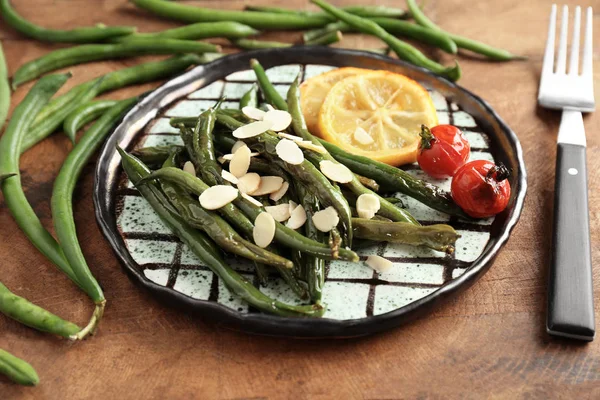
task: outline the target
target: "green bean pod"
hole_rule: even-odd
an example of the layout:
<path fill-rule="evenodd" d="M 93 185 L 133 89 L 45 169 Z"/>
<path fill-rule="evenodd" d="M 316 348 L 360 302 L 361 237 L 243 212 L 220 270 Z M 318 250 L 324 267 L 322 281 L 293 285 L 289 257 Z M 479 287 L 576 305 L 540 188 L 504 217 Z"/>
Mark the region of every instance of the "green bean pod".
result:
<path fill-rule="evenodd" d="M 142 162 L 147 165 L 151 167 L 160 167 L 169 156 L 173 152 L 180 152 L 186 149 L 182 146 L 176 145 L 167 145 L 165 146 L 145 147 L 133 150 L 131 154 L 137 158 Z"/>
<path fill-rule="evenodd" d="M 305 45 L 319 45 L 326 46 L 341 41 L 343 36 L 340 30 L 328 32 L 311 40 L 305 41 Z"/>
<path fill-rule="evenodd" d="M 348 6 L 346 7 L 342 7 L 343 10 L 351 14 L 367 18 L 381 17 L 396 18 L 408 18 L 408 13 L 403 9 L 381 6 Z M 320 16 L 332 19 L 327 13 L 319 12 L 297 10 L 279 7 L 263 6 L 250 6 L 245 7 L 246 10 L 264 12 L 286 14 L 290 14 L 310 16 Z"/>
<path fill-rule="evenodd" d="M 15 72 L 12 82 L 13 89 L 48 72 L 69 66 L 87 63 L 94 61 L 144 55 L 163 54 L 197 53 L 214 52 L 219 51 L 219 46 L 208 43 L 173 39 L 130 39 L 125 42 L 116 44 L 89 44 L 55 50 L 41 57 L 24 64 Z"/>
<path fill-rule="evenodd" d="M 257 87 L 254 83 L 251 88 L 245 93 L 244 94 L 240 100 L 239 108 L 242 109 L 242 108 L 247 106 L 252 107 L 258 107 L 258 98 Z"/>
<path fill-rule="evenodd" d="M 77 334 L 81 331 L 81 328 L 71 322 L 67 321 L 44 309 L 13 293 L 4 285 L 0 282 L 0 312 L 13 319 L 25 325 L 40 331 L 53 334 L 70 339 L 75 339 Z"/>
<path fill-rule="evenodd" d="M 4 54 L 1 42 L 0 45 L 0 132 L 6 120 L 10 106 L 11 93 L 10 92 L 10 86 L 8 78 L 8 71 Z"/>
<path fill-rule="evenodd" d="M 129 178 L 163 221 L 171 230 L 177 236 L 191 249 L 193 253 L 219 277 L 230 291 L 254 307 L 268 313 L 285 316 L 321 317 L 325 311 L 321 305 L 295 306 L 286 304 L 265 295 L 257 289 L 247 280 L 236 272 L 223 260 L 219 254 L 213 251 L 208 238 L 202 233 L 189 227 L 179 215 L 173 213 L 166 205 L 168 201 L 158 188 L 147 182 L 140 182 L 151 173 L 138 159 L 117 148 L 122 158 L 122 165 Z"/>
<path fill-rule="evenodd" d="M 287 110 L 287 105 L 285 101 L 282 96 L 278 93 L 272 84 L 269 80 L 264 69 L 258 60 L 252 59 L 250 63 L 251 68 L 254 70 L 257 80 L 259 86 L 262 92 L 265 99 L 268 103 L 272 105 L 276 108 L 282 110 Z"/>
<path fill-rule="evenodd" d="M 221 37 L 231 39 L 238 39 L 256 35 L 261 32 L 249 26 L 237 22 L 229 21 L 223 21 L 221 22 L 213 22 L 197 23 L 158 32 L 146 33 L 137 33 L 127 37 L 117 38 L 112 42 L 124 42 L 135 38 L 154 39 L 168 39 L 191 40 L 195 40 Z"/>
<path fill-rule="evenodd" d="M 54 42 L 77 43 L 97 43 L 111 38 L 133 34 L 137 29 L 134 27 L 121 26 L 107 27 L 101 24 L 94 27 L 90 27 L 78 28 L 70 30 L 61 30 L 47 29 L 34 24 L 21 17 L 11 6 L 9 0 L 0 0 L 0 14 L 7 24 L 23 34 L 27 36 L 41 41 Z"/>
<path fill-rule="evenodd" d="M 106 111 L 117 104 L 119 102 L 112 100 L 100 100 L 84 103 L 71 112 L 65 119 L 63 123 L 63 132 L 70 138 L 75 138 L 79 129 L 103 115 Z"/>
<path fill-rule="evenodd" d="M 0 184 L 5 180 L 11 177 L 16 176 L 16 173 L 7 173 L 9 174 L 4 174 L 0 175 Z"/>
<path fill-rule="evenodd" d="M 36 386 L 39 382 L 39 378 L 37 373 L 31 365 L 25 361 L 13 355 L 2 349 L 0 349 L 0 373 L 6 376 L 14 382 L 21 385 L 28 386 Z"/>
<path fill-rule="evenodd" d="M 248 39 L 243 38 L 241 39 L 231 40 L 231 43 L 237 47 L 246 50 L 266 49 L 281 48 L 285 48 L 292 47 L 294 44 L 275 41 L 268 41 Z"/>

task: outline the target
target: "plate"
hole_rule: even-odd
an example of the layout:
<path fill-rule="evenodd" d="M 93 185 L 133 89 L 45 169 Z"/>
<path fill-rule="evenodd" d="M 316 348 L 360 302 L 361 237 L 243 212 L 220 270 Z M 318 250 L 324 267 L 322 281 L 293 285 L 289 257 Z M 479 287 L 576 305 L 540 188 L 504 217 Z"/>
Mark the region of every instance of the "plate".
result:
<path fill-rule="evenodd" d="M 94 197 L 97 222 L 129 275 L 159 298 L 235 329 L 261 334 L 303 337 L 350 337 L 370 334 L 395 327 L 429 311 L 452 295 L 467 288 L 485 273 L 508 238 L 520 215 L 526 190 L 526 173 L 520 144 L 515 134 L 483 100 L 466 90 L 423 69 L 386 57 L 365 52 L 315 47 L 296 47 L 287 49 L 263 50 L 232 55 L 194 69 L 168 82 L 143 99 L 128 113 L 104 146 L 97 164 Z M 120 158 L 114 149 L 117 144 L 129 151 L 137 147 L 181 143 L 177 131 L 169 126 L 169 117 L 196 116 L 222 96 L 228 97 L 223 107 L 237 107 L 239 98 L 256 81 L 248 61 L 253 58 L 260 60 L 278 91 L 284 95 L 298 74 L 305 79 L 336 67 L 349 66 L 398 72 L 417 80 L 429 90 L 437 110 L 440 124 L 449 123 L 461 128 L 471 143 L 473 159 L 488 159 L 504 163 L 511 171 L 512 198 L 507 209 L 494 218 L 475 222 L 463 221 L 435 211 L 401 194 L 397 194 L 415 217 L 424 223 L 451 223 L 461 235 L 453 256 L 427 249 L 384 243 L 358 252 L 362 259 L 371 254 L 382 255 L 395 263 L 389 272 L 378 274 L 363 264 L 334 261 L 328 264 L 323 300 L 327 305 L 326 317 L 319 319 L 279 317 L 260 313 L 232 295 L 217 277 L 194 256 L 164 225 L 127 179 L 120 166 Z M 272 277 L 262 292 L 288 303 L 300 303 L 280 278 Z M 232 257 L 229 264 L 256 284 L 252 264 Z M 408 172 L 448 190 L 451 180 L 436 181 L 429 179 L 415 164 L 404 167 Z"/>

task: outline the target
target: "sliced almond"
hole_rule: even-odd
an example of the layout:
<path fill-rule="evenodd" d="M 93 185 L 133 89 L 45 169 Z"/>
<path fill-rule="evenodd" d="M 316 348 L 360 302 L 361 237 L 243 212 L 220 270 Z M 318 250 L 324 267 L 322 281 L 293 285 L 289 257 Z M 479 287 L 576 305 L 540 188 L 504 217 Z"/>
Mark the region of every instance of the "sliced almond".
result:
<path fill-rule="evenodd" d="M 370 144 L 374 142 L 373 138 L 369 135 L 367 131 L 361 127 L 357 127 L 354 133 L 354 138 L 357 142 L 361 144 L 366 145 Z"/>
<path fill-rule="evenodd" d="M 272 111 L 276 109 L 271 105 L 269 104 L 265 104 L 265 108 L 269 111 Z"/>
<path fill-rule="evenodd" d="M 196 176 L 196 173 L 195 168 L 192 162 L 188 161 L 184 163 L 183 170 L 184 171 L 194 176 Z"/>
<path fill-rule="evenodd" d="M 316 152 L 321 154 L 325 154 L 328 152 L 327 151 L 323 146 L 317 145 L 309 141 L 303 141 L 305 140 L 297 142 L 295 143 L 297 143 L 299 147 Z"/>
<path fill-rule="evenodd" d="M 270 195 L 270 199 L 273 201 L 279 201 L 287 192 L 289 188 L 289 183 L 286 181 L 284 181 L 280 189 Z"/>
<path fill-rule="evenodd" d="M 254 205 L 258 207 L 262 207 L 263 205 L 261 202 L 252 197 L 245 193 L 241 193 L 241 196 L 245 199 L 252 203 Z"/>
<path fill-rule="evenodd" d="M 262 248 L 266 247 L 273 241 L 275 234 L 276 227 L 275 225 L 275 221 L 272 215 L 267 212 L 261 212 L 255 220 L 255 223 L 253 231 L 253 238 L 256 245 Z"/>
<path fill-rule="evenodd" d="M 287 139 L 298 142 L 302 142 L 303 140 L 301 137 L 297 136 L 282 132 L 278 132 L 277 134 L 279 137 Z"/>
<path fill-rule="evenodd" d="M 291 214 L 290 211 L 288 204 L 283 203 L 275 206 L 269 206 L 265 207 L 266 212 L 267 212 L 272 215 L 275 220 L 279 222 L 283 222 L 289 219 Z"/>
<path fill-rule="evenodd" d="M 359 217 L 369 219 L 373 218 L 380 208 L 380 200 L 376 195 L 372 194 L 362 194 L 357 198 L 356 205 L 356 209 Z"/>
<path fill-rule="evenodd" d="M 340 183 L 346 183 L 351 182 L 353 178 L 353 174 L 347 167 L 342 164 L 328 160 L 324 160 L 319 163 L 321 172 L 328 178 L 333 181 Z"/>
<path fill-rule="evenodd" d="M 245 175 L 248 171 L 250 164 L 251 152 L 248 147 L 240 147 L 233 156 L 230 163 L 229 168 L 230 173 L 239 178 Z"/>
<path fill-rule="evenodd" d="M 312 221 L 315 226 L 319 231 L 324 232 L 328 232 L 338 225 L 339 221 L 339 217 L 337 211 L 332 207 L 330 206 L 325 209 L 317 212 L 312 216 Z"/>
<path fill-rule="evenodd" d="M 242 113 L 248 117 L 249 118 L 253 120 L 259 121 L 263 119 L 266 113 L 266 112 L 255 107 L 247 106 L 246 106 L 242 108 Z"/>
<path fill-rule="evenodd" d="M 237 186 L 238 180 L 239 179 L 229 172 L 225 170 L 222 170 L 221 173 L 222 178 L 227 181 L 233 184 L 236 184 Z"/>
<path fill-rule="evenodd" d="M 250 194 L 258 189 L 260 185 L 261 181 L 261 177 L 256 173 L 248 173 L 238 179 L 238 183 L 237 185 L 239 190 L 243 193 Z"/>
<path fill-rule="evenodd" d="M 235 138 L 242 139 L 253 137 L 257 136 L 271 129 L 273 125 L 273 121 L 257 121 L 245 125 L 238 128 L 234 130 L 232 134 Z"/>
<path fill-rule="evenodd" d="M 247 192 L 253 196 L 259 196 L 273 193 L 278 191 L 282 187 L 283 183 L 283 178 L 276 176 L 263 176 L 260 180 L 260 185 L 255 191 Z"/>
<path fill-rule="evenodd" d="M 280 110 L 271 110 L 266 112 L 263 118 L 264 121 L 270 121 L 274 123 L 270 129 L 274 131 L 279 132 L 284 130 L 288 128 L 292 121 L 292 118 L 290 113 L 286 111 Z"/>
<path fill-rule="evenodd" d="M 289 205 L 290 215 L 298 206 L 299 205 L 292 200 L 289 200 L 288 207 Z"/>
<path fill-rule="evenodd" d="M 224 162 L 227 161 L 231 161 L 233 158 L 235 154 L 234 153 L 232 154 L 226 154 L 219 158 L 222 158 Z M 260 153 L 256 152 L 251 152 L 250 155 L 250 157 L 256 157 L 260 155 Z"/>
<path fill-rule="evenodd" d="M 219 156 L 217 159 L 217 160 L 220 164 L 224 164 L 228 161 L 223 157 L 225 156 Z"/>
<path fill-rule="evenodd" d="M 240 140 L 239 140 L 232 146 L 231 153 L 234 154 L 240 148 L 244 146 L 248 147 L 247 146 L 246 143 Z"/>
<path fill-rule="evenodd" d="M 376 255 L 371 255 L 367 257 L 366 264 L 373 269 L 378 272 L 382 273 L 387 271 L 393 266 L 392 262 L 380 256 Z"/>
<path fill-rule="evenodd" d="M 200 205 L 204 208 L 208 210 L 213 210 L 218 209 L 228 204 L 237 198 L 239 191 L 235 188 L 231 186 L 225 185 L 217 185 L 209 188 L 204 191 L 199 197 Z"/>
<path fill-rule="evenodd" d="M 286 226 L 291 229 L 298 229 L 303 226 L 307 219 L 307 216 L 304 208 L 299 204 L 291 213 L 290 217 L 287 222 Z"/>
<path fill-rule="evenodd" d="M 301 164 L 304 160 L 304 156 L 301 150 L 295 142 L 288 139 L 280 140 L 275 149 L 278 156 L 284 161 L 288 163 L 293 165 L 297 165 Z"/>

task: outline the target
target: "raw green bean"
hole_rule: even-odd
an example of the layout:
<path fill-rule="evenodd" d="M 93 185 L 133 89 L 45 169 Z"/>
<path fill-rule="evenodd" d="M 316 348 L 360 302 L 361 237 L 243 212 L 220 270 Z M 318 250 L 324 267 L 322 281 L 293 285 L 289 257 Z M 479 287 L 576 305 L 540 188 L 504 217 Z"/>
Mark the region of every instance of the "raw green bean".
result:
<path fill-rule="evenodd" d="M 345 165 L 354 172 L 375 180 L 381 186 L 383 191 L 401 192 L 438 211 L 459 217 L 469 219 L 469 218 L 454 202 L 448 192 L 442 190 L 436 186 L 416 178 L 401 169 L 373 160 L 367 157 L 350 154 L 335 145 L 320 139 L 320 142 L 336 160 Z"/>
<path fill-rule="evenodd" d="M 353 218 L 352 221 L 354 232 L 357 238 L 380 241 L 385 241 L 405 244 L 417 246 L 425 246 L 435 250 L 449 253 L 453 253 L 454 249 L 454 245 L 459 236 L 455 230 L 451 226 L 443 224 L 424 226 L 415 226 L 417 225 L 401 222 L 390 222 L 357 218 Z"/>
<path fill-rule="evenodd" d="M 287 105 L 285 101 L 281 95 L 277 92 L 272 84 L 269 80 L 264 69 L 257 59 L 250 59 L 250 67 L 254 70 L 257 80 L 258 84 L 265 99 L 268 103 L 272 105 L 276 108 L 282 110 L 287 110 Z"/>
<path fill-rule="evenodd" d="M 240 48 L 246 50 L 264 49 L 281 48 L 286 48 L 294 46 L 290 43 L 288 43 L 273 41 L 267 41 L 248 39 L 239 39 L 235 40 L 232 40 L 231 43 Z"/>
<path fill-rule="evenodd" d="M 70 278 L 74 282 L 79 285 L 78 280 L 71 267 L 65 258 L 61 248 L 49 232 L 44 228 L 27 199 L 21 185 L 21 179 L 19 168 L 21 141 L 28 132 L 31 123 L 39 111 L 67 80 L 71 74 L 64 74 L 60 75 L 50 75 L 39 80 L 14 111 L 10 121 L 4 133 L 0 139 L 0 175 L 14 173 L 18 174 L 3 181 L 1 186 L 4 196 L 6 206 L 11 212 L 18 225 L 34 246 Z"/>
<path fill-rule="evenodd" d="M 239 108 L 242 109 L 242 108 L 247 106 L 252 107 L 258 107 L 258 98 L 257 87 L 254 83 L 251 88 L 244 94 L 240 100 Z"/>
<path fill-rule="evenodd" d="M 342 32 L 338 30 L 329 32 L 322 35 L 311 40 L 305 41 L 305 45 L 321 45 L 325 46 L 341 41 L 342 37 Z"/>
<path fill-rule="evenodd" d="M 216 274 L 230 291 L 241 298 L 254 307 L 263 311 L 283 316 L 296 316 L 319 317 L 324 313 L 324 307 L 319 305 L 301 306 L 289 305 L 268 297 L 258 290 L 248 281 L 232 269 L 211 247 L 206 244 L 211 242 L 204 234 L 191 228 L 183 221 L 179 215 L 173 213 L 166 205 L 168 201 L 158 188 L 152 184 L 139 182 L 149 174 L 149 170 L 137 159 L 118 148 L 122 158 L 122 165 L 129 178 L 163 221 L 192 251 L 196 256 Z"/>
<path fill-rule="evenodd" d="M 88 44 L 56 50 L 23 65 L 14 73 L 12 83 L 13 89 L 24 83 L 37 78 L 45 73 L 69 66 L 92 62 L 92 61 L 105 60 L 143 55 L 164 54 L 195 53 L 215 52 L 220 50 L 219 46 L 208 43 L 173 39 L 130 39 L 125 42 L 116 44 Z"/>
<path fill-rule="evenodd" d="M 117 104 L 119 102 L 112 100 L 99 100 L 97 101 L 92 101 L 81 105 L 71 112 L 65 119 L 63 123 L 63 131 L 68 137 L 74 139 L 79 129 L 103 115 L 106 111 Z"/>
<path fill-rule="evenodd" d="M 11 177 L 16 176 L 16 173 L 10 173 L 8 174 L 4 174 L 0 175 L 0 184 L 6 179 L 10 178 Z"/>
<path fill-rule="evenodd" d="M 342 21 L 336 21 L 328 24 L 324 27 L 307 31 L 303 33 L 303 42 L 306 43 L 333 32 L 339 31 L 344 33 L 348 32 L 352 32 L 353 30 L 349 25 Z"/>
<path fill-rule="evenodd" d="M 341 8 L 351 14 L 367 18 L 379 17 L 398 18 L 405 18 L 408 16 L 406 10 L 402 9 L 382 6 L 349 6 Z M 262 6 L 250 6 L 245 6 L 245 10 L 254 11 L 287 14 L 291 14 L 311 16 L 317 15 L 332 19 L 328 14 L 321 12 L 305 11 L 278 7 Z"/>
<path fill-rule="evenodd" d="M 258 35 L 260 32 L 249 26 L 236 22 L 226 21 L 214 22 L 197 23 L 158 32 L 146 33 L 139 33 L 126 37 L 118 38 L 112 41 L 119 42 L 123 42 L 135 38 L 157 39 L 162 38 L 166 39 L 193 40 L 222 37 L 232 39 L 244 38 L 250 36 Z"/>
<path fill-rule="evenodd" d="M 8 289 L 4 284 L 0 283 L 0 312 L 13 319 L 25 325 L 40 331 L 53 334 L 73 340 L 81 328 L 71 322 L 67 321 L 15 294 Z"/>
<path fill-rule="evenodd" d="M 454 81 L 458 80 L 461 74 L 459 64 L 455 61 L 455 67 L 445 67 L 431 60 L 413 46 L 401 40 L 390 34 L 376 23 L 367 19 L 355 16 L 337 8 L 322 0 L 310 0 L 335 17 L 361 32 L 367 34 L 377 37 L 386 43 L 397 55 L 401 59 L 434 72 Z"/>
<path fill-rule="evenodd" d="M 47 29 L 34 24 L 21 17 L 11 6 L 9 0 L 0 0 L 0 14 L 7 24 L 23 34 L 41 41 L 56 42 L 79 43 L 96 43 L 114 37 L 129 35 L 135 32 L 137 28 L 124 26 L 107 27 L 100 24 L 95 27 L 90 27 L 78 28 L 70 30 L 61 30 Z"/>
<path fill-rule="evenodd" d="M 10 86 L 8 78 L 8 71 L 4 54 L 1 42 L 0 43 L 0 132 L 4 125 L 10 106 Z"/>
<path fill-rule="evenodd" d="M 432 30 L 440 32 L 448 36 L 455 43 L 458 48 L 465 49 L 485 56 L 493 60 L 499 61 L 522 60 L 526 59 L 526 57 L 515 55 L 506 50 L 494 47 L 478 41 L 450 33 L 442 29 L 427 17 L 422 11 L 415 0 L 407 0 L 408 6 L 414 18 L 417 23 Z"/>
<path fill-rule="evenodd" d="M 0 373 L 6 376 L 14 382 L 21 385 L 28 386 L 36 386 L 39 382 L 39 378 L 34 368 L 27 362 L 13 355 L 2 349 L 0 349 Z"/>
<path fill-rule="evenodd" d="M 275 13 L 248 11 L 238 11 L 197 7 L 158 0 L 129 0 L 137 6 L 160 16 L 185 22 L 235 21 L 252 27 L 258 29 L 285 30 L 306 29 L 321 27 L 331 20 L 325 17 L 319 16 L 290 15 Z"/>

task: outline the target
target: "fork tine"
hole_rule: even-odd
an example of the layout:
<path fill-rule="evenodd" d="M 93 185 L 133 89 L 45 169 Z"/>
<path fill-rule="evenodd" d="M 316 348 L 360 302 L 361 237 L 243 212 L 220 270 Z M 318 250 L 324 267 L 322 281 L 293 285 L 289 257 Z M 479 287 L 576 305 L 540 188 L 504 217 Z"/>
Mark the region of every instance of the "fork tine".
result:
<path fill-rule="evenodd" d="M 564 74 L 566 69 L 567 38 L 568 34 L 568 6 L 564 5 L 562 9 L 561 18 L 562 16 L 561 28 L 560 33 L 559 46 L 557 58 L 556 73 L 559 74 Z"/>
<path fill-rule="evenodd" d="M 575 12 L 573 28 L 573 37 L 571 47 L 571 52 L 569 62 L 569 69 L 568 71 L 569 75 L 578 75 L 579 67 L 579 57 L 580 35 L 580 22 L 581 10 L 579 6 L 575 7 Z"/>
<path fill-rule="evenodd" d="M 551 10 L 546 47 L 544 55 L 542 71 L 542 76 L 552 74 L 554 61 L 555 34 L 556 26 L 556 13 L 557 8 L 556 4 L 553 4 Z"/>
<path fill-rule="evenodd" d="M 588 7 L 586 13 L 585 37 L 584 38 L 584 47 L 582 63 L 582 75 L 591 77 L 593 71 L 592 64 L 592 37 L 593 39 L 592 28 L 593 25 L 592 20 L 592 7 Z"/>

